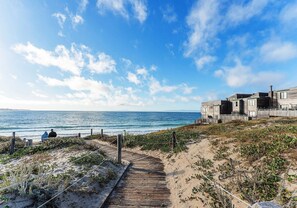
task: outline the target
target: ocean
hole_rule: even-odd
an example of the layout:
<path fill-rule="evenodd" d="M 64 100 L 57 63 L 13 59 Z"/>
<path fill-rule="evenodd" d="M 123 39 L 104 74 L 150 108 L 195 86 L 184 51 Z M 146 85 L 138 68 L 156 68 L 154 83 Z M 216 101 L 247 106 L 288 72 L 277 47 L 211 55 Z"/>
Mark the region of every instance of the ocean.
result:
<path fill-rule="evenodd" d="M 49 131 L 52 129 L 57 132 L 58 136 L 73 136 L 79 133 L 83 136 L 90 135 L 91 129 L 93 129 L 93 134 L 100 133 L 103 128 L 104 133 L 113 135 L 121 133 L 125 130 L 129 133 L 134 134 L 140 134 L 158 131 L 160 130 L 173 128 L 194 123 L 194 120 L 201 117 L 201 113 L 187 112 L 96 112 L 74 111 L 30 111 L 8 110 L 0 110 L 0 136 L 11 136 L 12 132 L 16 132 L 16 136 L 29 139 L 39 140 L 44 131 Z"/>

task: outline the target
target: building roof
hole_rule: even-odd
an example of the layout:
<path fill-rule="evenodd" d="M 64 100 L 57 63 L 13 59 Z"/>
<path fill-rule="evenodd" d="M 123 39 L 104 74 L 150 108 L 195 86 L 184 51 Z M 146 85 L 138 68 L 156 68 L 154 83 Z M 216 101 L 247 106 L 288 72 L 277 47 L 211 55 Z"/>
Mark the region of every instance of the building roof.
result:
<path fill-rule="evenodd" d="M 266 97 L 270 94 L 262 92 L 258 92 L 256 93 L 255 93 L 248 98 L 255 98 Z"/>
<path fill-rule="evenodd" d="M 211 105 L 223 105 L 221 104 L 229 101 L 226 100 L 214 100 L 216 101 L 212 101 L 202 102 L 202 105 L 206 106 L 206 105 L 210 106 Z"/>
<path fill-rule="evenodd" d="M 288 89 L 275 90 L 275 92 L 288 91 L 293 90 L 297 90 L 297 85 L 296 87 L 286 88 Z"/>
<path fill-rule="evenodd" d="M 233 101 L 239 99 L 250 97 L 252 94 L 235 94 L 231 96 L 228 98 L 228 100 Z"/>

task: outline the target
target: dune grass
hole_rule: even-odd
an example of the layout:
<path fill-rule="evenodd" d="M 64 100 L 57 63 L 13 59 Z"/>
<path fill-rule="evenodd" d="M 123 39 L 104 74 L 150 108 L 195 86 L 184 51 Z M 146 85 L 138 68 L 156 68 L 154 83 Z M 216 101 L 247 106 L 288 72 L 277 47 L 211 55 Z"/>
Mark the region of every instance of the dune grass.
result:
<path fill-rule="evenodd" d="M 195 141 L 199 139 L 199 132 L 195 131 L 189 131 L 182 128 L 176 128 L 178 129 L 169 130 L 165 130 L 153 133 L 141 135 L 132 135 L 128 134 L 124 139 L 124 146 L 130 148 L 137 147 L 141 147 L 142 150 L 160 150 L 163 152 L 170 152 L 172 149 L 172 136 L 173 132 L 176 132 L 176 139 L 177 143 L 174 152 L 178 152 L 186 150 L 186 143 L 191 141 Z"/>

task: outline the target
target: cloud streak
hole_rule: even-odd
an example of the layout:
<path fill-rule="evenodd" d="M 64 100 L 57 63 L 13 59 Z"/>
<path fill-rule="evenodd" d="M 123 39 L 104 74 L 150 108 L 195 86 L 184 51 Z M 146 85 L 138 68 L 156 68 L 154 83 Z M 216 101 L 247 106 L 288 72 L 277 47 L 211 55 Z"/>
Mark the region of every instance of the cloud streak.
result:
<path fill-rule="evenodd" d="M 297 45 L 294 44 L 290 42 L 270 41 L 261 46 L 260 53 L 263 58 L 264 61 L 269 62 L 280 62 L 287 61 L 293 59 L 297 57 Z"/>
<path fill-rule="evenodd" d="M 144 0 L 112 0 L 114 1 L 106 0 L 97 0 L 97 7 L 101 15 L 105 15 L 103 14 L 110 10 L 113 14 L 122 16 L 123 18 L 128 19 L 132 16 L 136 19 L 141 23 L 143 23 L 147 18 L 148 14 L 146 1 Z M 132 10 L 133 14 L 134 15 L 130 14 L 129 10 Z"/>
<path fill-rule="evenodd" d="M 116 63 L 114 59 L 110 56 L 104 53 L 100 53 L 96 60 L 95 56 L 89 53 L 90 49 L 83 45 L 78 46 L 72 42 L 70 49 L 67 48 L 63 45 L 57 45 L 53 51 L 49 51 L 35 46 L 29 42 L 26 44 L 17 44 L 12 47 L 13 51 L 21 55 L 29 62 L 33 64 L 37 64 L 46 67 L 57 67 L 63 71 L 68 72 L 75 75 L 80 75 L 81 71 L 85 68 L 89 70 L 94 73 L 110 73 L 116 71 Z"/>
<path fill-rule="evenodd" d="M 221 78 L 226 81 L 227 85 L 231 87 L 237 88 L 239 87 L 248 86 L 256 84 L 261 85 L 270 85 L 271 83 L 275 83 L 279 81 L 283 78 L 283 75 L 279 73 L 266 71 L 257 72 L 253 72 L 252 68 L 250 66 L 246 66 L 242 64 L 240 60 L 237 59 L 235 65 L 232 67 L 223 67 L 223 68 L 216 71 L 215 71 L 214 75 Z"/>

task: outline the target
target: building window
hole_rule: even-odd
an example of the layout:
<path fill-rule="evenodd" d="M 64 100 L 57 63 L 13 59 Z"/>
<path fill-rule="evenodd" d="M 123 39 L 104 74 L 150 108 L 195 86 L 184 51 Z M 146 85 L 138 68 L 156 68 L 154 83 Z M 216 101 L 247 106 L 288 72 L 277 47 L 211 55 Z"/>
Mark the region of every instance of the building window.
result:
<path fill-rule="evenodd" d="M 235 103 L 236 107 L 238 107 L 238 102 Z"/>
<path fill-rule="evenodd" d="M 254 111 L 249 111 L 249 116 L 252 117 L 256 117 L 256 112 Z"/>
<path fill-rule="evenodd" d="M 280 99 L 287 99 L 287 92 L 280 92 Z"/>
<path fill-rule="evenodd" d="M 255 106 L 256 102 L 255 103 L 255 99 L 251 100 L 248 100 L 248 105 L 251 106 Z"/>

